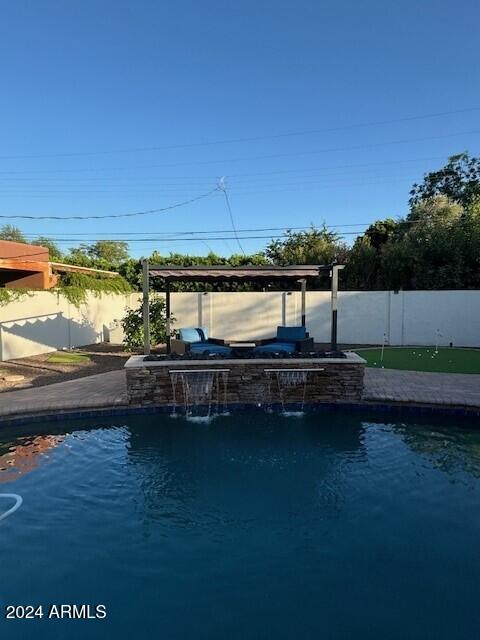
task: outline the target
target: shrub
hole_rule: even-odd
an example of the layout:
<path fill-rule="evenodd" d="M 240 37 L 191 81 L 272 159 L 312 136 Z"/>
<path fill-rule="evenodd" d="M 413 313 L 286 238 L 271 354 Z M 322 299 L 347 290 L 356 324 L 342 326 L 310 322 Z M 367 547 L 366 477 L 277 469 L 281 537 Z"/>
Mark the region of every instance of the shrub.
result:
<path fill-rule="evenodd" d="M 128 309 L 126 314 L 121 322 L 124 333 L 124 345 L 127 350 L 134 350 L 143 347 L 144 336 L 143 325 L 142 303 L 135 309 Z M 156 345 L 165 343 L 167 335 L 166 326 L 166 310 L 165 299 L 156 297 L 150 300 L 150 340 L 152 345 Z M 171 324 L 175 319 L 171 316 Z"/>

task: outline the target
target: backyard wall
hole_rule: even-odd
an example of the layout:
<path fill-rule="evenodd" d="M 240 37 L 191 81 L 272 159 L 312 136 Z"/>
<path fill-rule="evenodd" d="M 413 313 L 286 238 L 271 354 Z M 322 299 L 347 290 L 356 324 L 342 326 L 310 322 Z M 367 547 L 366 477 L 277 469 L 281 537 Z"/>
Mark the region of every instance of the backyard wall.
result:
<path fill-rule="evenodd" d="M 439 345 L 447 345 L 480 347 L 480 291 L 416 291 L 395 293 L 386 291 L 370 292 L 347 291 L 339 293 L 338 330 L 338 343 L 355 344 L 380 344 L 384 334 L 391 345 L 430 345 L 435 343 L 437 329 L 440 333 Z M 0 361 L 42 353 L 66 347 L 79 346 L 102 341 L 107 337 L 110 325 L 124 316 L 126 306 L 137 306 L 141 294 L 89 296 L 88 303 L 78 309 L 61 296 L 47 292 L 38 292 L 0 307 Z M 174 326 L 208 326 L 211 336 L 239 340 L 259 339 L 274 335 L 277 324 L 300 324 L 300 293 L 267 292 L 263 293 L 172 293 L 172 313 L 177 319 Z M 307 292 L 307 328 L 317 342 L 328 342 L 330 338 L 330 292 Z"/>
<path fill-rule="evenodd" d="M 139 298 L 139 294 L 108 295 L 104 294 L 100 297 L 89 295 L 86 303 L 77 308 L 62 296 L 46 292 L 37 292 L 23 296 L 19 300 L 0 307 L 0 360 L 5 360 L 29 356 L 65 348 L 90 344 L 103 341 L 108 334 L 111 324 L 125 315 L 125 308 L 132 304 L 136 305 Z"/>
<path fill-rule="evenodd" d="M 435 345 L 437 330 L 440 334 L 439 345 L 447 345 L 480 347 L 480 291 L 415 291 L 401 292 L 377 291 L 367 292 L 353 291 L 339 292 L 338 307 L 338 342 L 348 344 L 381 344 L 385 332 L 387 343 L 394 345 Z M 263 293 L 178 293 L 172 294 L 172 312 L 177 320 L 174 326 L 206 326 L 213 337 L 242 340 L 272 337 L 278 324 L 300 324 L 300 293 L 267 292 Z M 330 338 L 330 293 L 326 291 L 307 292 L 306 324 L 309 331 L 317 342 L 328 342 Z"/>

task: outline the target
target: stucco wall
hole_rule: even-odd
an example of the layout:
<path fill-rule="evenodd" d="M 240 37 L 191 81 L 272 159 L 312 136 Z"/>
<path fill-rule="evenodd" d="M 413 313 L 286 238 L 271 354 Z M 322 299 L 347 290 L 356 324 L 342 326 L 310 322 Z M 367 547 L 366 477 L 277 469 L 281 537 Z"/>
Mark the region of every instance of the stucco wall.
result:
<path fill-rule="evenodd" d="M 338 313 L 338 339 L 340 343 L 357 344 L 380 344 L 384 333 L 391 345 L 430 345 L 435 343 L 437 329 L 440 333 L 438 344 L 480 347 L 480 291 L 459 291 L 367 292 L 339 292 Z M 78 309 L 62 297 L 46 292 L 38 292 L 0 308 L 0 359 L 5 360 L 51 351 L 65 347 L 78 346 L 102 341 L 111 322 L 123 318 L 126 307 L 138 305 L 141 294 L 89 296 L 88 303 Z M 300 292 L 293 292 L 289 295 L 281 292 L 253 293 L 172 293 L 172 312 L 177 320 L 174 327 L 206 325 L 214 337 L 238 340 L 258 339 L 273 336 L 278 324 L 300 324 Z M 307 292 L 307 328 L 317 342 L 328 342 L 330 338 L 330 293 L 318 292 Z"/>
<path fill-rule="evenodd" d="M 102 341 L 106 331 L 114 320 L 120 319 L 124 316 L 126 307 L 138 300 L 138 294 L 118 295 L 103 295 L 99 299 L 90 294 L 86 303 L 77 308 L 61 296 L 47 292 L 36 292 L 0 308 L 0 359 L 5 360 L 39 354 L 63 348 L 90 344 Z"/>
<path fill-rule="evenodd" d="M 395 345 L 430 345 L 435 343 L 437 330 L 440 334 L 439 345 L 473 346 L 480 347 L 480 291 L 414 291 L 404 292 L 374 291 L 370 292 L 348 291 L 339 293 L 338 306 L 338 339 L 340 343 L 357 344 L 381 344 L 384 332 L 388 343 Z M 177 319 L 175 327 L 205 325 L 214 337 L 239 340 L 265 338 L 273 335 L 277 325 L 282 324 L 284 315 L 287 324 L 300 324 L 300 292 L 291 292 L 290 296 L 279 292 L 261 293 L 209 293 L 205 295 L 194 293 L 172 293 L 172 312 Z M 307 292 L 306 324 L 311 335 L 319 342 L 328 342 L 330 338 L 330 293 L 326 291 Z"/>

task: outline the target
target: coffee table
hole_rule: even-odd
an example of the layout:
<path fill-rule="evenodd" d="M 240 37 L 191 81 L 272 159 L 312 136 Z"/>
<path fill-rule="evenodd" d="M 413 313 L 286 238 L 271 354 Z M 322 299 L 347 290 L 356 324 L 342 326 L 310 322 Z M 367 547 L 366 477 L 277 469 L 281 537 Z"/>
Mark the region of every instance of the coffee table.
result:
<path fill-rule="evenodd" d="M 228 343 L 228 345 L 236 355 L 240 355 L 252 352 L 256 345 L 256 342 L 244 342 L 237 341 Z"/>

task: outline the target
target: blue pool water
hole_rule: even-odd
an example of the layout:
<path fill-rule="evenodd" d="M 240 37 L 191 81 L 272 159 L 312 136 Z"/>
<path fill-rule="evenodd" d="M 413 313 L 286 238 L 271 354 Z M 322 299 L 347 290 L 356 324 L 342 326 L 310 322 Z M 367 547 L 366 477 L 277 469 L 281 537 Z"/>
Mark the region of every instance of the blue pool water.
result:
<path fill-rule="evenodd" d="M 0 493 L 17 493 L 24 497 L 23 507 L 0 524 L 0 638 L 83 639 L 99 638 L 218 639 L 296 638 L 357 639 L 474 639 L 480 630 L 480 432 L 473 425 L 393 423 L 366 416 L 324 412 L 293 419 L 258 413 L 247 413 L 218 418 L 208 425 L 157 415 L 36 425 L 0 429 Z M 4 620 L 6 604 L 50 606 L 50 604 L 105 604 L 108 616 L 103 620 Z"/>

